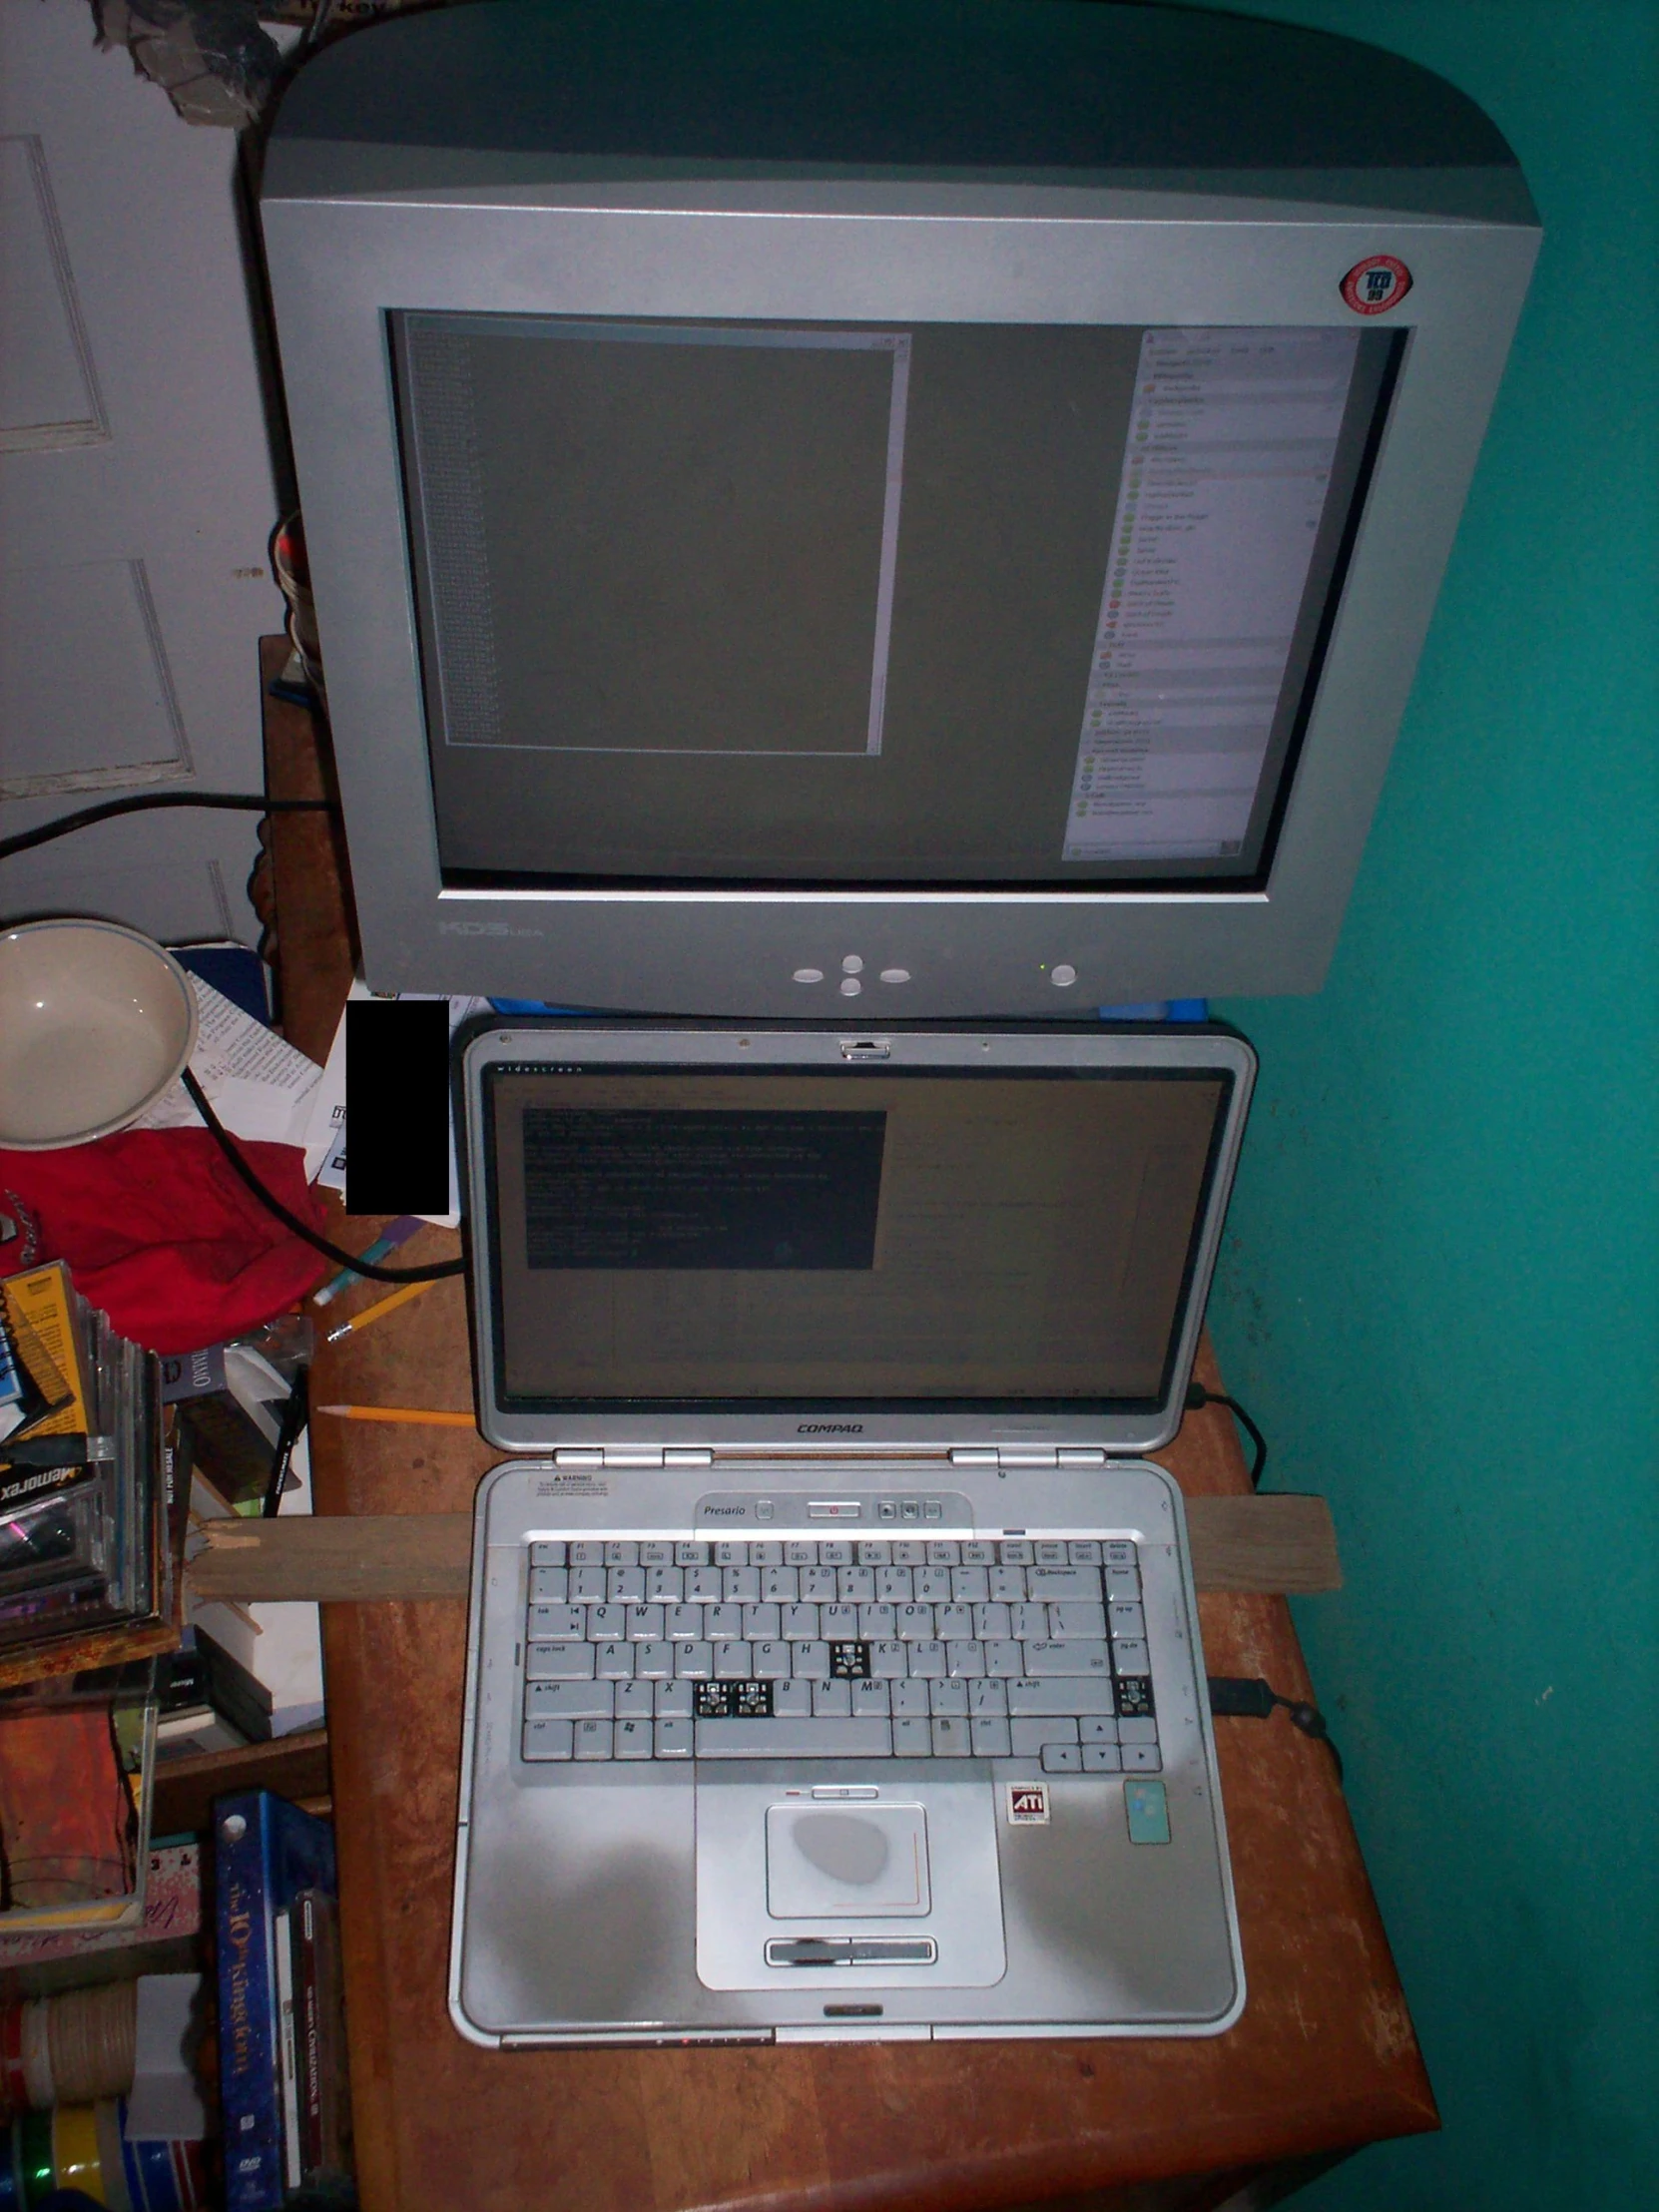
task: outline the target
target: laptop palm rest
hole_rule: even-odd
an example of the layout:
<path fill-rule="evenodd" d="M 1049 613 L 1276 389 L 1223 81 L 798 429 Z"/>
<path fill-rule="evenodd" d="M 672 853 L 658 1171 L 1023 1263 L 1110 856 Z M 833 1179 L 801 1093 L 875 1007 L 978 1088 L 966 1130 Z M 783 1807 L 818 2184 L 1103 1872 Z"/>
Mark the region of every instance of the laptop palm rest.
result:
<path fill-rule="evenodd" d="M 1006 1968 L 993 1788 L 972 1773 L 944 1781 L 902 1763 L 885 1767 L 879 1785 L 854 1770 L 779 1766 L 699 1776 L 696 1787 L 697 1969 L 703 1985 L 715 1989 L 815 1988 L 831 2002 L 839 1989 L 928 1985 L 984 1988 L 1000 1980 Z"/>

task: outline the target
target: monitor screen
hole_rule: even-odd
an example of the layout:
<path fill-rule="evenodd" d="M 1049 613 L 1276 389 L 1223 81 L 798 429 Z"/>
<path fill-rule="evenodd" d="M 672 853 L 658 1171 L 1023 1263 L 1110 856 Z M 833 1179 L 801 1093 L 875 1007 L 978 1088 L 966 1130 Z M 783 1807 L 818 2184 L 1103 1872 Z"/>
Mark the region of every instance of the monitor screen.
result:
<path fill-rule="evenodd" d="M 448 886 L 675 883 L 1252 887 L 1265 879 L 1396 365 L 1396 336 L 1369 329 L 669 320 L 394 311 L 390 328 L 438 856 Z"/>
<path fill-rule="evenodd" d="M 1002 1073 L 572 1071 L 509 1065 L 488 1069 L 483 1097 L 496 1400 L 504 1413 L 649 1404 L 668 1411 L 835 1404 L 930 1410 L 1145 1411 L 1163 1402 L 1180 1338 L 1234 1083 L 1225 1069 Z"/>

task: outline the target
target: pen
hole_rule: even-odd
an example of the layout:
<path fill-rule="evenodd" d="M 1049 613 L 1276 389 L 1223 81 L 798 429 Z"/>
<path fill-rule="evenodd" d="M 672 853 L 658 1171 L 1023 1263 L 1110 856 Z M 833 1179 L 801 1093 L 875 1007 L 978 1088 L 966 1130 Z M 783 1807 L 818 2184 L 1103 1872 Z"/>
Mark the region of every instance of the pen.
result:
<path fill-rule="evenodd" d="M 425 1225 L 419 1217 L 405 1216 L 395 1220 L 359 1254 L 359 1260 L 372 1264 L 381 1262 Z M 343 1290 L 363 1278 L 352 1269 L 342 1269 L 313 1295 L 313 1304 L 318 1307 L 326 1305 Z"/>
<path fill-rule="evenodd" d="M 445 1426 L 476 1427 L 475 1415 L 471 1412 L 403 1407 L 364 1406 L 349 1404 L 330 1404 L 314 1408 L 317 1412 L 350 1419 L 388 1422 L 433 1424 Z"/>
<path fill-rule="evenodd" d="M 331 1344 L 354 1332 L 361 1330 L 381 1317 L 431 1289 L 434 1281 L 428 1280 L 404 1285 L 385 1298 L 372 1305 L 328 1333 L 325 1341 Z"/>

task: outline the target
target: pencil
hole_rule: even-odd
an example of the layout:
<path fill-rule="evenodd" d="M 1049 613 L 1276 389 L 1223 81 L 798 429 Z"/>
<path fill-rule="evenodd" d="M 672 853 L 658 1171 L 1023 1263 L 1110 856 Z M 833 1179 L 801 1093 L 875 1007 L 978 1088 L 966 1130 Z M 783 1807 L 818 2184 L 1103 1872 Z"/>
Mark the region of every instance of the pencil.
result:
<path fill-rule="evenodd" d="M 317 1412 L 350 1419 L 390 1422 L 431 1424 L 449 1426 L 476 1427 L 476 1419 L 473 1412 L 405 1407 L 365 1406 L 349 1404 L 327 1404 L 314 1408 Z"/>
<path fill-rule="evenodd" d="M 332 1343 L 366 1327 L 386 1314 L 433 1288 L 433 1279 L 404 1285 L 383 1299 L 372 1305 L 329 1332 L 326 1341 Z"/>

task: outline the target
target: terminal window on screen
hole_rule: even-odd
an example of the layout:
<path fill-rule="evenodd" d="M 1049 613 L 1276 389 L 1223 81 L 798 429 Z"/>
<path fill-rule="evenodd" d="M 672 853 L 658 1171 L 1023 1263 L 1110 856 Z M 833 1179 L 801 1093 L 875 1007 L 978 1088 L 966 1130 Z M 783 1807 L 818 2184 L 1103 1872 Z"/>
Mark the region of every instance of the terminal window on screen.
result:
<path fill-rule="evenodd" d="M 528 1267 L 532 1269 L 868 1270 L 873 1256 L 885 1116 L 878 1112 L 611 1110 L 526 1107 L 523 1122 Z"/>
<path fill-rule="evenodd" d="M 508 1397 L 1046 1397 L 1150 1401 L 1160 1395 L 1228 1089 L 1222 1076 L 1091 1079 L 506 1074 L 493 1078 L 494 1250 L 503 1387 Z"/>

